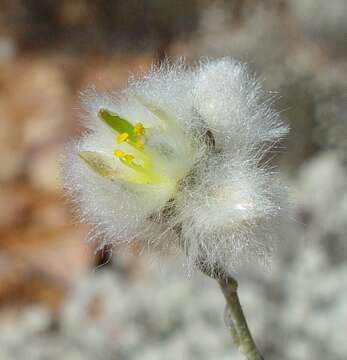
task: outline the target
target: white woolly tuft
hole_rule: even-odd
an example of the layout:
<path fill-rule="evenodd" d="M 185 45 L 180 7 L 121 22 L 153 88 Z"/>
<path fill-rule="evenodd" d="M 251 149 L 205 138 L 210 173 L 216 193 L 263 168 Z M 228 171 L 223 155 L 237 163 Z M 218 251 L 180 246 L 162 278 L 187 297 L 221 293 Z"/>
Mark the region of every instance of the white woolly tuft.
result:
<path fill-rule="evenodd" d="M 62 168 L 65 190 L 78 206 L 81 220 L 94 225 L 93 236 L 101 239 L 100 247 L 109 244 L 128 243 L 140 238 L 144 245 L 182 248 L 187 256 L 187 261 L 190 270 L 196 266 L 217 267 L 231 274 L 239 265 L 256 260 L 261 263 L 266 263 L 276 238 L 276 225 L 282 212 L 283 187 L 279 183 L 275 173 L 259 164 L 267 150 L 286 134 L 288 129 L 281 121 L 277 113 L 270 108 L 271 100 L 247 67 L 229 58 L 204 62 L 196 68 L 188 68 L 183 61 L 152 68 L 142 79 L 131 78 L 128 87 L 118 94 L 101 94 L 93 89 L 82 96 L 85 112 L 82 118 L 87 131 L 80 140 L 68 146 Z M 81 152 L 93 152 L 100 155 L 114 171 L 116 176 L 126 170 L 121 162 L 111 154 L 117 148 L 137 155 L 128 144 L 115 144 L 115 133 L 96 115 L 102 107 L 134 124 L 140 121 L 146 129 L 144 153 L 152 159 L 154 171 L 167 181 L 142 184 L 132 184 L 96 173 L 77 155 Z"/>
<path fill-rule="evenodd" d="M 230 58 L 224 58 L 219 60 L 203 62 L 197 74 L 194 95 L 194 105 L 208 128 L 214 132 L 218 146 L 222 147 L 224 151 L 233 151 L 246 152 L 252 151 L 260 144 L 266 142 L 271 144 L 276 142 L 288 133 L 288 127 L 283 124 L 278 114 L 271 107 L 272 98 L 264 90 L 260 82 L 251 72 L 248 66 Z"/>
<path fill-rule="evenodd" d="M 240 265 L 251 264 L 255 261 L 266 266 L 269 259 L 268 255 L 272 252 L 277 240 L 276 230 L 278 218 L 282 210 L 282 201 L 284 190 L 280 183 L 273 179 L 274 175 L 263 168 L 259 168 L 254 162 L 243 161 L 238 158 L 231 158 L 227 161 L 220 159 L 211 159 L 209 165 L 205 168 L 200 169 L 201 173 L 197 175 L 196 186 L 185 193 L 180 194 L 177 204 L 180 214 L 180 221 L 182 225 L 182 235 L 190 263 L 190 267 L 201 259 L 208 264 L 217 264 L 229 273 L 235 271 Z"/>

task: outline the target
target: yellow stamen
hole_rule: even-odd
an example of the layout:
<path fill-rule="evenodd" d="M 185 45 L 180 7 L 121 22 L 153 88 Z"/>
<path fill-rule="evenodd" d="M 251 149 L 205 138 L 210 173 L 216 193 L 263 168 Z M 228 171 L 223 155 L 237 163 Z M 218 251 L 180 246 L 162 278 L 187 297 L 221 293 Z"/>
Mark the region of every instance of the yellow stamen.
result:
<path fill-rule="evenodd" d="M 123 158 L 124 160 L 130 163 L 131 162 L 134 160 L 134 156 L 131 154 L 125 154 Z"/>
<path fill-rule="evenodd" d="M 134 156 L 131 154 L 127 154 L 122 151 L 122 150 L 117 149 L 113 151 L 113 154 L 121 160 L 126 161 L 124 162 L 130 163 L 134 160 Z"/>
<path fill-rule="evenodd" d="M 125 154 L 122 150 L 116 149 L 118 150 L 114 150 L 113 153 L 116 157 L 120 158 L 124 158 Z"/>
<path fill-rule="evenodd" d="M 134 131 L 136 135 L 144 135 L 145 131 L 145 129 L 142 123 L 140 122 L 139 122 L 134 125 Z"/>
<path fill-rule="evenodd" d="M 120 134 L 119 134 L 116 139 L 118 143 L 122 143 L 126 141 L 129 137 L 129 134 L 125 132 Z"/>

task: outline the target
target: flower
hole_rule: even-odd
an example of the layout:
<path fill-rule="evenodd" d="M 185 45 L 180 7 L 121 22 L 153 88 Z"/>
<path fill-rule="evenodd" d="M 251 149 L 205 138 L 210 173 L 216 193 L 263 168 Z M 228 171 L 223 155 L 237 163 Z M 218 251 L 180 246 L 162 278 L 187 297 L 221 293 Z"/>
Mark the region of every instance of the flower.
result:
<path fill-rule="evenodd" d="M 153 246 L 183 248 L 190 269 L 197 265 L 211 268 L 218 267 L 229 273 L 241 262 L 266 259 L 273 245 L 275 225 L 282 212 L 283 187 L 279 183 L 275 173 L 267 167 L 264 156 L 289 130 L 271 108 L 271 100 L 247 67 L 229 58 L 202 62 L 198 67 L 189 68 L 181 61 L 171 65 L 167 63 L 153 69 L 141 79 L 130 78 L 128 86 L 117 95 L 90 91 L 82 96 L 86 111 L 84 115 L 86 134 L 68 147 L 63 164 L 64 185 L 68 194 L 78 205 L 81 219 L 94 225 L 93 238 L 101 239 L 100 248 L 107 244 L 131 243 L 135 239 L 141 238 L 145 243 Z"/>

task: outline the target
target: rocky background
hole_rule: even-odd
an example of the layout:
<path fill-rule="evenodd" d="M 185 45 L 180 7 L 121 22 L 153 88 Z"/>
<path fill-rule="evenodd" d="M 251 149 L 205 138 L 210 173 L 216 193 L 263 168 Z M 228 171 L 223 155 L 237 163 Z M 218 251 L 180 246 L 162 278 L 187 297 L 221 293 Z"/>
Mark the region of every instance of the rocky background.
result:
<path fill-rule="evenodd" d="M 276 256 L 272 270 L 267 274 L 242 273 L 238 275 L 241 299 L 255 337 L 266 359 L 325 360 L 345 360 L 347 356 L 347 45 L 347 2 L 343 0 L 152 0 L 148 1 L 66 0 L 0 0 L 0 360 L 167 360 L 242 359 L 234 350 L 223 322 L 224 303 L 217 287 L 211 280 L 198 275 L 188 279 L 179 259 L 161 259 L 158 263 L 133 251 L 117 252 L 107 249 L 97 254 L 85 243 L 88 227 L 75 224 L 60 188 L 58 163 L 66 141 L 79 132 L 79 92 L 92 85 L 99 89 L 116 89 L 123 85 L 130 73 L 145 71 L 152 62 L 160 62 L 167 56 L 175 58 L 183 55 L 191 63 L 202 56 L 216 57 L 230 55 L 248 62 L 262 76 L 268 89 L 277 94 L 276 106 L 291 126 L 291 134 L 276 157 L 290 190 L 292 211 L 282 229 L 284 245 Z"/>

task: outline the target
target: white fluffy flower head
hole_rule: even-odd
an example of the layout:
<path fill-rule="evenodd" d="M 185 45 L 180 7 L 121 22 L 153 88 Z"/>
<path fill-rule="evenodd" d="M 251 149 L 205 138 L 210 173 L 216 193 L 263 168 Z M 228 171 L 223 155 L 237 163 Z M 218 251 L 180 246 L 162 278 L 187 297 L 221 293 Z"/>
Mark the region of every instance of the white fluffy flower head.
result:
<path fill-rule="evenodd" d="M 274 244 L 275 225 L 282 211 L 282 189 L 274 173 L 262 165 L 264 154 L 289 131 L 270 106 L 270 101 L 257 80 L 249 72 L 247 67 L 229 58 L 206 62 L 190 69 L 181 62 L 154 67 L 141 79 L 131 79 L 127 88 L 117 94 L 102 94 L 92 91 L 84 94 L 86 134 L 68 148 L 63 165 L 63 173 L 66 190 L 79 206 L 81 219 L 94 225 L 94 236 L 101 240 L 100 245 L 127 243 L 139 238 L 147 244 L 184 249 L 190 269 L 197 265 L 221 269 L 229 274 L 241 263 L 257 260 L 264 261 Z"/>

